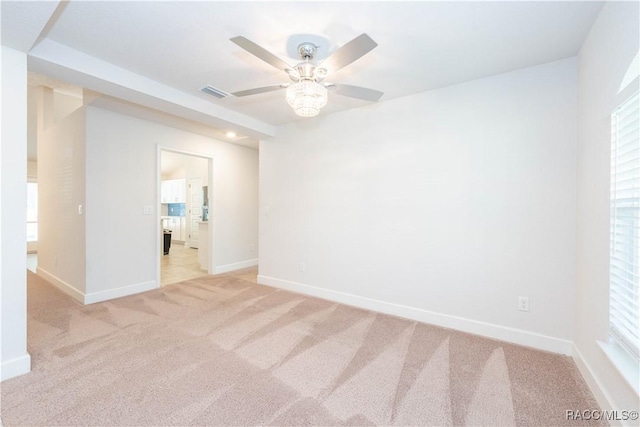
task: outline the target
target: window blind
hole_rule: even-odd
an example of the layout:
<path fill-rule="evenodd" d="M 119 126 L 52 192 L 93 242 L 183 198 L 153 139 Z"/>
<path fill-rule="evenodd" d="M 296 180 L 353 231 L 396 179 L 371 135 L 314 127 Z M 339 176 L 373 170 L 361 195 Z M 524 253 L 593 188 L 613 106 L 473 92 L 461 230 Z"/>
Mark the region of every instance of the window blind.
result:
<path fill-rule="evenodd" d="M 611 187 L 610 269 L 610 331 L 613 338 L 636 358 L 639 358 L 640 302 L 639 292 L 640 264 L 640 99 L 638 92 L 612 112 Z"/>

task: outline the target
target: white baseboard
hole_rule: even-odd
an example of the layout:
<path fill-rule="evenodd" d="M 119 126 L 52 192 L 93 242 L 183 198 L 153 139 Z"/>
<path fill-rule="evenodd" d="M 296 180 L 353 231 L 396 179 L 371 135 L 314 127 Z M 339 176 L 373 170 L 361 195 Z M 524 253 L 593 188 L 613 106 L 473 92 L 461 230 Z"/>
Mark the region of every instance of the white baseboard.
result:
<path fill-rule="evenodd" d="M 219 274 L 237 270 L 245 268 L 253 267 L 258 265 L 258 259 L 251 259 L 245 261 L 229 264 L 219 266 L 215 267 L 215 274 Z"/>
<path fill-rule="evenodd" d="M 353 306 L 422 322 L 473 334 L 548 351 L 568 355 L 572 354 L 572 341 L 518 329 L 430 311 L 336 291 L 262 275 L 258 275 L 258 283 L 329 300 Z"/>
<path fill-rule="evenodd" d="M 593 370 L 589 364 L 586 361 L 577 346 L 573 342 L 572 351 L 572 357 L 584 379 L 599 405 L 601 409 L 613 409 L 612 401 L 602 385 L 595 375 Z"/>
<path fill-rule="evenodd" d="M 47 271 L 39 267 L 38 266 L 35 273 L 44 279 L 66 294 L 70 296 L 79 302 L 84 304 L 84 293 L 74 288 L 73 286 L 54 275 Z"/>
<path fill-rule="evenodd" d="M 125 286 L 104 291 L 89 293 L 84 295 L 84 304 L 91 304 L 140 293 L 158 288 L 158 283 L 154 280 Z"/>
<path fill-rule="evenodd" d="M 90 293 L 86 294 L 77 290 L 73 286 L 54 275 L 38 267 L 37 274 L 50 283 L 79 302 L 86 305 L 131 295 L 158 288 L 157 281 L 149 281 L 125 286 L 104 291 Z"/>
<path fill-rule="evenodd" d="M 607 347 L 611 344 L 607 343 L 597 342 L 597 344 L 603 352 L 606 373 L 594 366 L 594 360 L 590 364 L 574 342 L 573 347 L 573 358 L 586 383 L 600 407 L 604 411 L 610 411 L 618 414 L 622 411 L 637 410 L 638 394 L 637 388 L 628 381 L 637 376 L 638 369 L 631 360 L 632 369 L 631 378 L 626 378 L 615 361 L 610 358 L 614 356 Z M 626 388 L 632 401 L 637 402 L 627 407 L 620 401 L 616 402 L 616 398 L 607 390 L 615 391 L 619 399 L 621 390 Z M 637 420 L 614 418 L 607 420 L 611 426 L 637 426 Z M 607 387 L 602 381 L 603 375 L 606 375 L 608 380 L 613 380 L 617 373 L 621 376 L 618 379 L 620 385 L 612 385 L 610 381 Z M 614 374 L 611 378 L 611 373 L 608 369 L 614 370 Z M 600 370 L 600 376 L 595 374 Z"/>
<path fill-rule="evenodd" d="M 4 360 L 0 366 L 0 381 L 2 381 L 25 374 L 29 373 L 31 369 L 31 361 L 30 356 L 27 352 L 26 354 L 20 357 L 5 361 Z"/>

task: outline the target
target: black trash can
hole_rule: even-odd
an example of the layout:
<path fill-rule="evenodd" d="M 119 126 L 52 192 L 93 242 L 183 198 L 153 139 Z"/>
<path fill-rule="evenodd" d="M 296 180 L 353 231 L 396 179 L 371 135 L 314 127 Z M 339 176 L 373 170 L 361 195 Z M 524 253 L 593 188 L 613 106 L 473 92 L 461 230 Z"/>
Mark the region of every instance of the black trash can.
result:
<path fill-rule="evenodd" d="M 169 253 L 170 248 L 171 244 L 171 240 L 172 232 L 171 230 L 164 229 L 163 231 L 164 239 L 164 243 L 163 247 L 164 251 L 164 255 L 170 254 Z"/>

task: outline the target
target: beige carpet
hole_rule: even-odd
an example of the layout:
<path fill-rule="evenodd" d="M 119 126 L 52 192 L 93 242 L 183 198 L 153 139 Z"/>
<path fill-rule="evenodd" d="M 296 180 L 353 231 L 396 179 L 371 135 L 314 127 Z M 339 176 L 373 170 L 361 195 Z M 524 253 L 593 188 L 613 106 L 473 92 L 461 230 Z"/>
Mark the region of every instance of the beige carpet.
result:
<path fill-rule="evenodd" d="M 162 426 L 167 425 L 544 425 L 582 425 L 586 422 L 566 421 L 566 410 L 598 409 L 570 358 L 469 335 L 257 285 L 254 269 L 234 274 L 203 277 L 139 295 L 83 307 L 29 272 L 29 346 L 34 372 L 2 383 L 2 419 L 5 426 L 78 425 Z"/>

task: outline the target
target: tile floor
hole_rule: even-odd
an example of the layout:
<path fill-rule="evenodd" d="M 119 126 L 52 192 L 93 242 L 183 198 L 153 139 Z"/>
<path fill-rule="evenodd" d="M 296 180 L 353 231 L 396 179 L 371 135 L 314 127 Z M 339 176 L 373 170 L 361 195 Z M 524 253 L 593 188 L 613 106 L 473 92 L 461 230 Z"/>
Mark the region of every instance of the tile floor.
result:
<path fill-rule="evenodd" d="M 201 269 L 198 259 L 198 249 L 190 248 L 185 247 L 183 243 L 172 242 L 168 255 L 162 255 L 161 262 L 161 287 L 170 284 L 207 275 L 206 271 Z"/>

